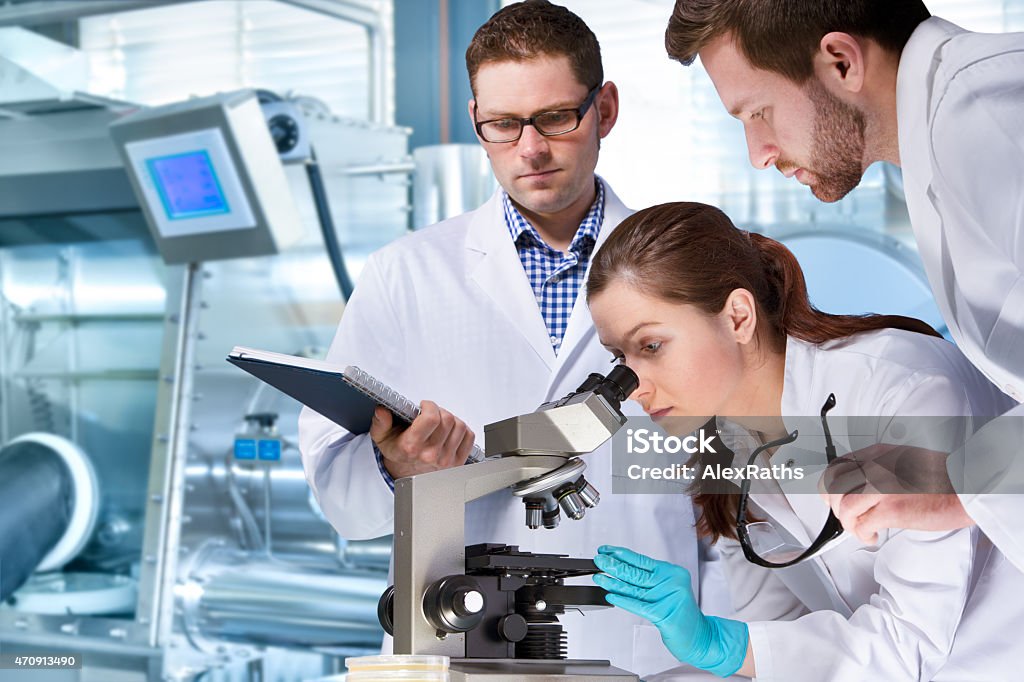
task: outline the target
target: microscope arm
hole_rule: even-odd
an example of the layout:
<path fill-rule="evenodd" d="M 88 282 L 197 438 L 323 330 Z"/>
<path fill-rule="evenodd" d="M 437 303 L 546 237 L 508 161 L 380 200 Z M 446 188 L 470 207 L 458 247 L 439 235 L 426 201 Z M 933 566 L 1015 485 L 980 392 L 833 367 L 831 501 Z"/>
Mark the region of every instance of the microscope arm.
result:
<path fill-rule="evenodd" d="M 428 585 L 438 579 L 465 572 L 465 503 L 555 469 L 565 464 L 565 457 L 553 455 L 494 457 L 468 466 L 457 467 L 401 479 L 395 485 L 394 592 L 394 652 L 401 654 L 433 654 L 457 657 L 465 655 L 465 635 L 460 633 L 448 634 L 444 640 L 438 639 L 436 631 L 425 619 L 419 602 Z"/>

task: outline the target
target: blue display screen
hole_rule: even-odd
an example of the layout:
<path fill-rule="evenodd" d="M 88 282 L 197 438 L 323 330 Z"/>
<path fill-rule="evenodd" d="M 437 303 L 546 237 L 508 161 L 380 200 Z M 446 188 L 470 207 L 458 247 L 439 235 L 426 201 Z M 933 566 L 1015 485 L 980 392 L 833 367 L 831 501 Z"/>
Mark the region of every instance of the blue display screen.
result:
<path fill-rule="evenodd" d="M 205 150 L 147 159 L 147 165 L 163 204 L 166 215 L 171 220 L 193 218 L 230 213 L 229 207 L 208 154 Z"/>

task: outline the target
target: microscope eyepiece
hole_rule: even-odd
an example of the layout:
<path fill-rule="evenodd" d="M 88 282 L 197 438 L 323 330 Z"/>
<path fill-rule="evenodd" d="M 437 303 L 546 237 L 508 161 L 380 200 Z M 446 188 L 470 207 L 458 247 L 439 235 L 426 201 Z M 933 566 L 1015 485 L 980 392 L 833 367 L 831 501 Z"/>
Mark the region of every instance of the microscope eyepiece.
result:
<path fill-rule="evenodd" d="M 639 386 L 639 380 L 635 372 L 625 365 L 618 365 L 609 372 L 606 377 L 598 373 L 591 373 L 585 381 L 572 393 L 561 400 L 547 405 L 558 405 L 573 396 L 591 392 L 602 396 L 618 411 L 622 402 Z"/>
<path fill-rule="evenodd" d="M 607 389 L 611 395 L 605 394 L 605 397 L 609 399 L 614 398 L 617 408 L 619 403 L 624 400 L 636 390 L 639 384 L 639 380 L 635 372 L 625 365 L 618 365 L 610 371 L 605 379 L 603 388 Z"/>

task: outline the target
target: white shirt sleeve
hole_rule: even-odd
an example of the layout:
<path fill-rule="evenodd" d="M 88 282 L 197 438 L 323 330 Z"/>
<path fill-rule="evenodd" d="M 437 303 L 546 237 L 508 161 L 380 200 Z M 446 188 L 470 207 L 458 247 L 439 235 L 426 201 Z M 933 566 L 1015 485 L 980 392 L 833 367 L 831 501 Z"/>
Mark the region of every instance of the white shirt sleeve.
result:
<path fill-rule="evenodd" d="M 958 300 L 954 313 L 964 334 L 974 337 L 986 360 L 970 359 L 994 378 L 1001 389 L 1008 383 L 1014 386 L 1018 402 L 1024 389 L 1024 353 L 1019 352 L 1024 339 L 1024 191 L 1024 78 L 1024 48 L 1019 37 L 1015 45 L 1007 45 L 1005 51 L 988 54 L 960 68 L 943 83 L 936 102 L 929 139 L 932 147 L 935 198 L 950 248 L 957 251 L 953 279 L 968 298 Z M 999 368 L 998 373 L 986 369 L 986 363 Z M 984 300 L 977 298 L 982 291 L 990 293 Z"/>
<path fill-rule="evenodd" d="M 816 611 L 793 621 L 750 622 L 750 640 L 756 663 L 757 681 L 826 680 L 833 682 L 860 682 L 867 679 L 890 680 L 929 680 L 946 662 L 966 600 L 973 555 L 974 529 L 946 533 L 903 531 L 895 534 L 879 547 L 863 547 L 857 551 L 874 553 L 874 579 L 878 586 L 875 594 L 848 618 L 831 610 Z"/>
<path fill-rule="evenodd" d="M 393 493 L 379 470 L 369 434 L 355 435 L 305 407 L 299 416 L 299 443 L 305 475 L 324 515 L 339 534 L 348 539 L 367 539 L 390 534 L 393 529 Z M 402 334 L 378 259 L 372 256 L 366 264 L 354 293 L 345 308 L 337 332 L 326 359 L 341 365 L 355 365 L 386 381 L 388 376 L 395 376 L 403 355 Z"/>
<path fill-rule="evenodd" d="M 979 430 L 962 449 L 952 454 L 949 464 L 951 478 L 960 480 L 960 498 L 968 514 L 996 546 L 1018 570 L 1024 572 L 1024 529 L 1020 521 L 1024 516 L 1024 445 L 1024 405 L 1019 405 Z"/>
<path fill-rule="evenodd" d="M 941 182 L 941 210 L 945 231 L 957 231 L 968 239 L 972 250 L 965 262 L 977 271 L 956 272 L 957 277 L 981 277 L 990 298 L 957 306 L 957 318 L 965 317 L 964 333 L 974 335 L 985 358 L 970 358 L 991 375 L 1002 379 L 1001 387 L 1020 401 L 1024 385 L 1024 251 L 1024 78 L 1024 52 L 1018 39 L 1017 44 L 973 62 L 956 72 L 946 83 L 935 110 L 931 135 L 935 174 Z M 1018 408 L 987 426 L 950 459 L 951 477 L 965 476 L 960 498 L 972 519 L 1018 569 L 1024 571 L 1024 526 L 1019 521 L 1024 511 L 1024 408 Z"/>

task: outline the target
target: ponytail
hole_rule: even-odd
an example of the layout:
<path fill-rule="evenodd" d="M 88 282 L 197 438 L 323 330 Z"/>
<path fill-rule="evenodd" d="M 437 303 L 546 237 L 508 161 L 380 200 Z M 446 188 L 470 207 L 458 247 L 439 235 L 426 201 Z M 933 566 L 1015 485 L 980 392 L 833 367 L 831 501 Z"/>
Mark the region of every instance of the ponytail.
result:
<path fill-rule="evenodd" d="M 747 233 L 748 239 L 756 250 L 769 290 L 757 298 L 763 315 L 767 315 L 767 331 L 781 337 L 783 345 L 786 336 L 793 336 L 807 342 L 818 344 L 864 332 L 893 328 L 938 337 L 942 336 L 928 324 L 918 319 L 899 315 L 864 314 L 860 315 L 836 315 L 823 312 L 815 308 L 810 302 L 802 269 L 792 252 L 781 243 L 757 233 Z"/>
<path fill-rule="evenodd" d="M 744 288 L 755 297 L 758 315 L 757 338 L 781 353 L 789 335 L 815 345 L 869 331 L 893 328 L 939 337 L 936 331 L 921 320 L 897 315 L 833 315 L 817 310 L 810 303 L 803 274 L 796 257 L 781 243 L 759 234 L 738 230 L 724 213 L 715 207 L 691 202 L 661 204 L 637 212 L 621 223 L 595 254 L 587 284 L 588 300 L 616 282 L 627 282 L 636 289 L 668 301 L 692 305 L 710 315 L 719 314 L 732 291 Z M 734 523 L 740 495 L 696 491 L 693 497 L 702 512 L 697 524 L 698 533 L 715 541 L 721 536 L 736 539 Z"/>

